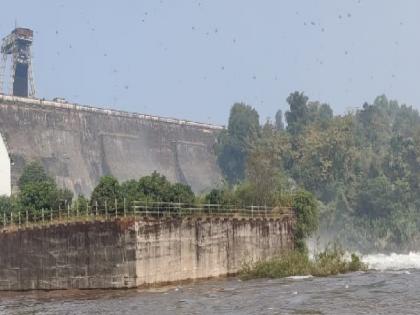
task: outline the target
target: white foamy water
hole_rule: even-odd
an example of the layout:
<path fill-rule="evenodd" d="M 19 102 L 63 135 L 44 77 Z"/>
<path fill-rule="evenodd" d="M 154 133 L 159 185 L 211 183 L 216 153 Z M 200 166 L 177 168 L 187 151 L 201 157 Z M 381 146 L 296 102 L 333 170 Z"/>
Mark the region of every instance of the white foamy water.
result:
<path fill-rule="evenodd" d="M 300 280 L 312 278 L 314 277 L 311 275 L 304 275 L 302 276 L 292 276 L 286 277 L 289 279 L 296 280 Z"/>
<path fill-rule="evenodd" d="M 420 252 L 411 252 L 408 254 L 398 254 L 394 253 L 388 254 L 375 254 L 367 255 L 363 256 L 362 261 L 368 264 L 369 269 L 373 269 L 382 271 L 387 270 L 395 270 L 416 269 L 420 269 Z"/>

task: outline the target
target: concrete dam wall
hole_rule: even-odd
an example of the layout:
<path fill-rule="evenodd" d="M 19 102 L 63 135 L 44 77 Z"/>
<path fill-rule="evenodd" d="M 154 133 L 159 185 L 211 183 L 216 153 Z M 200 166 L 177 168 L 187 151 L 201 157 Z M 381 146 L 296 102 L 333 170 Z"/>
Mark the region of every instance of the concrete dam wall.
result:
<path fill-rule="evenodd" d="M 5 174 L 11 173 L 10 178 L 2 176 L 0 186 L 0 194 L 7 194 L 8 190 L 16 191 L 17 182 L 26 163 L 35 160 L 40 161 L 59 186 L 68 188 L 77 194 L 89 195 L 101 176 L 111 174 L 120 180 L 137 179 L 156 171 L 164 175 L 171 181 L 189 184 L 195 192 L 205 191 L 221 182 L 221 173 L 217 165 L 214 150 L 217 135 L 223 127 L 179 120 L 97 108 L 72 104 L 0 95 L 0 173 Z M 6 168 L 10 162 L 10 171 Z M 1 145 L 4 141 L 6 149 Z"/>
<path fill-rule="evenodd" d="M 293 248 L 293 217 L 288 216 L 281 218 L 232 218 L 199 217 L 170 218 L 161 220 L 151 219 L 126 219 L 111 221 L 99 221 L 74 223 L 4 232 L 0 234 L 0 290 L 63 289 L 75 288 L 80 289 L 105 288 L 128 288 L 186 280 L 213 277 L 236 273 L 245 261 L 264 259 L 278 255 Z"/>

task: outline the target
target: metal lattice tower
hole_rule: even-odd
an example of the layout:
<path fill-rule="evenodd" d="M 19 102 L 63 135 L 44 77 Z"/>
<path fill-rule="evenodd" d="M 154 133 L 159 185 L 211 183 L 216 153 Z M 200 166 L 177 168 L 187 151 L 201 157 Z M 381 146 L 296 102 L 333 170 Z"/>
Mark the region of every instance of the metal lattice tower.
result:
<path fill-rule="evenodd" d="M 3 38 L 1 46 L 0 75 L 0 94 L 3 93 L 4 81 L 7 59 L 8 55 L 11 55 L 10 87 L 10 94 L 15 96 L 28 97 L 35 97 L 35 87 L 32 70 L 32 62 L 31 47 L 33 40 L 33 31 L 26 28 L 15 28 L 9 35 Z"/>

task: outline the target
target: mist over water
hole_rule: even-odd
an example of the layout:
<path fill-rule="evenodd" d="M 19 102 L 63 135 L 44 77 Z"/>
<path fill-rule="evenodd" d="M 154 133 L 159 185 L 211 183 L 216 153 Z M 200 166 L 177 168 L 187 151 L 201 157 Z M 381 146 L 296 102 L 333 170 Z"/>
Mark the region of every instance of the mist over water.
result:
<path fill-rule="evenodd" d="M 416 269 L 420 270 L 420 252 L 411 252 L 407 254 L 399 254 L 395 253 L 387 254 L 371 254 L 363 256 L 362 260 L 368 265 L 369 269 L 372 269 L 380 271 L 393 270 L 397 271 L 399 270 Z"/>
<path fill-rule="evenodd" d="M 367 264 L 369 270 L 384 271 L 399 271 L 412 269 L 416 269 L 420 270 L 420 251 L 412 251 L 408 253 L 391 253 L 371 253 L 363 254 L 357 251 L 355 253 L 360 256 L 363 262 Z M 309 256 L 312 257 L 323 250 L 328 246 L 331 246 L 332 242 L 324 239 L 323 238 L 320 242 L 320 238 L 312 238 L 307 241 L 307 245 L 309 252 Z M 350 259 L 351 254 L 347 250 L 346 257 Z M 346 249 L 345 245 L 343 248 Z"/>

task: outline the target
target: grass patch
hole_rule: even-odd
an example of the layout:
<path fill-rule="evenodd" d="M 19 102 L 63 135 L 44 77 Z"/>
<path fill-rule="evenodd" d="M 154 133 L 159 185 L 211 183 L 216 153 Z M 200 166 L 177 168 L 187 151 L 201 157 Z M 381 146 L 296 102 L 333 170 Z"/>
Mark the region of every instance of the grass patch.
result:
<path fill-rule="evenodd" d="M 240 273 L 241 279 L 266 278 L 280 278 L 292 276 L 299 276 L 310 275 L 320 277 L 329 276 L 351 272 L 367 270 L 367 265 L 361 261 L 360 256 L 351 253 L 350 260 L 340 246 L 335 245 L 329 246 L 323 251 L 316 254 L 313 259 L 310 259 L 307 254 L 297 251 L 292 251 L 280 256 L 264 261 L 259 261 L 255 263 L 247 263 L 243 265 Z"/>

